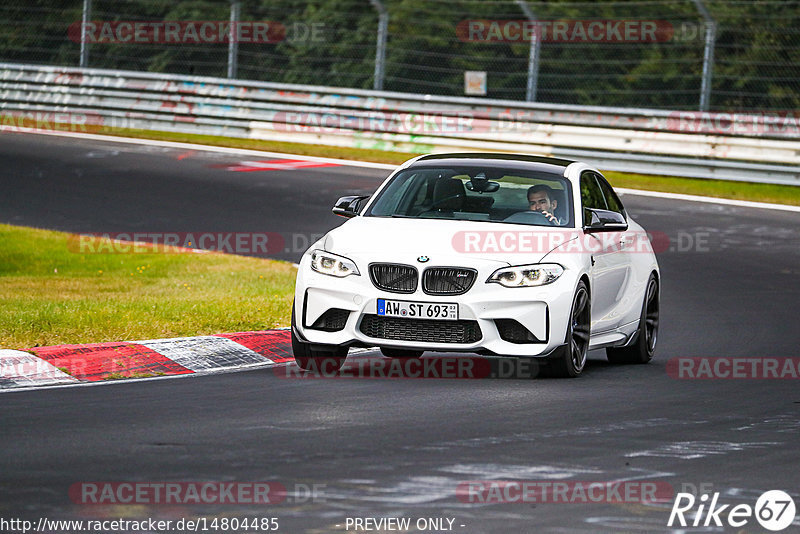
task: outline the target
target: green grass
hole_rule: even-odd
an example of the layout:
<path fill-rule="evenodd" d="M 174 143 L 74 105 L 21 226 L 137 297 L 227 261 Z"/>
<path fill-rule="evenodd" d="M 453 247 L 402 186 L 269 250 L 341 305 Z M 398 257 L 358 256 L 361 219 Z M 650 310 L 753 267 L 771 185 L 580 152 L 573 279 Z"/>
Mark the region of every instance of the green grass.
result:
<path fill-rule="evenodd" d="M 614 186 L 628 188 L 753 201 L 796 205 L 800 205 L 800 186 L 777 185 L 732 181 L 673 177 L 604 171 L 604 174 Z M 366 149 L 292 143 L 166 132 L 160 132 L 140 130 L 117 130 L 103 133 L 132 137 L 260 150 L 285 153 L 393 164 L 399 164 L 419 154 Z"/>
<path fill-rule="evenodd" d="M 290 263 L 215 253 L 107 253 L 79 254 L 69 244 L 70 234 L 0 224 L 0 347 L 18 349 L 49 345 L 146 339 L 268 329 L 289 324 L 296 269 Z"/>
<path fill-rule="evenodd" d="M 718 180 L 655 176 L 605 171 L 604 174 L 613 186 L 618 187 L 723 198 L 750 201 L 796 205 L 800 205 L 800 187 L 792 186 Z"/>
<path fill-rule="evenodd" d="M 240 138 L 144 130 L 126 129 L 116 129 L 97 132 L 106 135 L 111 135 L 178 142 L 194 143 L 198 144 L 267 151 L 310 156 L 334 158 L 392 164 L 398 165 L 422 153 L 413 153 L 386 151 L 375 149 L 368 149 L 319 145 Z"/>

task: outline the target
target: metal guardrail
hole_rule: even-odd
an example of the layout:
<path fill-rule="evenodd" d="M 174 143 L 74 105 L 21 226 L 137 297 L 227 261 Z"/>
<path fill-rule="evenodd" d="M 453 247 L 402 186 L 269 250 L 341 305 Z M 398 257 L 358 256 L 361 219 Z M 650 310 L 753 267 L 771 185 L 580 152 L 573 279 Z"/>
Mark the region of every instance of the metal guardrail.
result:
<path fill-rule="evenodd" d="M 5 125 L 35 120 L 38 114 L 68 113 L 71 120 L 81 115 L 94 129 L 123 128 L 167 131 L 414 152 L 492 150 L 536 153 L 584 160 L 604 169 L 641 173 L 800 185 L 800 127 L 792 117 L 570 106 L 470 98 L 454 98 L 363 90 L 282 84 L 137 72 L 40 66 L 0 63 L 0 109 Z"/>

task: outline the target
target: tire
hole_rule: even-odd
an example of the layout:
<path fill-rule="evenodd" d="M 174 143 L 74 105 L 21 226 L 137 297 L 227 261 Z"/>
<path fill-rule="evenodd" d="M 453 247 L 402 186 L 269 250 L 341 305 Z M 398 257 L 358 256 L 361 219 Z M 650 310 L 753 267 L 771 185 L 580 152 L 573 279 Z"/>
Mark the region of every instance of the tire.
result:
<path fill-rule="evenodd" d="M 342 367 L 346 359 L 349 348 L 333 345 L 314 344 L 302 341 L 295 335 L 295 308 L 293 303 L 291 322 L 291 338 L 292 350 L 296 363 L 302 370 L 318 372 L 322 371 L 327 372 L 336 372 Z"/>
<path fill-rule="evenodd" d="M 608 361 L 615 364 L 645 364 L 652 360 L 655 351 L 658 333 L 660 299 L 658 282 L 654 273 L 649 278 L 647 285 L 635 341 L 627 347 L 613 348 L 607 348 L 606 353 Z"/>
<path fill-rule="evenodd" d="M 574 378 L 580 376 L 586 364 L 590 337 L 591 317 L 591 306 L 590 293 L 585 283 L 582 279 L 578 284 L 573 299 L 565 340 L 565 345 L 548 363 L 547 376 L 558 378 Z"/>
<path fill-rule="evenodd" d="M 393 348 L 381 347 L 380 350 L 383 355 L 390 358 L 420 358 L 424 351 L 420 350 Z"/>

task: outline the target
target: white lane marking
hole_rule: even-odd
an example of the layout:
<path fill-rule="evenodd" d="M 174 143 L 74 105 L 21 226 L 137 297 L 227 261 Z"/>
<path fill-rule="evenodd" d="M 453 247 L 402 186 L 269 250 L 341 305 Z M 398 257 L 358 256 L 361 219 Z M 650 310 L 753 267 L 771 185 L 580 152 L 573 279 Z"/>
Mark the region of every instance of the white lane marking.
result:
<path fill-rule="evenodd" d="M 182 148 L 192 150 L 243 155 L 254 155 L 275 158 L 293 158 L 311 161 L 334 163 L 347 166 L 370 168 L 385 170 L 395 170 L 399 165 L 385 164 L 336 158 L 330 158 L 284 153 L 273 152 L 188 143 L 167 141 L 161 141 L 94 134 L 85 134 L 73 132 L 49 132 L 32 129 L 0 125 L 0 131 L 8 131 L 84 139 L 162 147 Z M 800 212 L 800 206 L 746 201 L 644 190 L 621 188 L 615 188 L 616 191 L 625 194 L 710 203 L 795 212 Z M 415 154 L 409 154 L 409 159 L 414 158 Z"/>
<path fill-rule="evenodd" d="M 682 420 L 678 421 L 666 418 L 651 418 L 647 419 L 609 423 L 593 426 L 587 426 L 529 433 L 516 433 L 503 436 L 490 436 L 459 439 L 448 441 L 434 442 L 427 445 L 415 446 L 416 450 L 453 450 L 457 448 L 482 448 L 488 445 L 500 445 L 508 443 L 518 444 L 524 442 L 539 442 L 544 439 L 563 437 L 574 437 L 590 435 L 601 435 L 609 433 L 616 433 L 630 430 L 649 429 L 656 427 L 671 426 L 700 425 L 705 424 L 705 421 Z"/>
<path fill-rule="evenodd" d="M 273 170 L 290 170 L 299 168 L 312 167 L 322 164 L 329 165 L 329 164 L 322 162 L 299 160 L 287 160 L 267 161 L 242 161 L 239 165 L 234 165 L 228 168 L 230 170 L 254 168 L 254 169 Z"/>
<path fill-rule="evenodd" d="M 634 532 L 653 532 L 664 531 L 664 522 L 661 518 L 645 517 L 611 516 L 601 516 L 599 517 L 588 517 L 584 519 L 584 522 L 594 525 L 602 526 L 611 528 L 615 531 Z M 712 532 L 717 531 L 712 528 L 706 527 L 699 527 L 699 529 L 670 531 L 676 533 L 701 532 Z M 597 529 L 594 526 L 592 530 Z"/>
<path fill-rule="evenodd" d="M 787 205 L 719 198 L 709 197 L 694 195 L 671 193 L 621 188 L 614 188 L 614 190 L 621 194 L 653 197 L 686 201 L 712 203 L 726 205 L 750 208 L 779 210 L 800 213 L 800 206 Z"/>
<path fill-rule="evenodd" d="M 292 154 L 237 148 L 169 141 L 161 141 L 94 134 L 87 134 L 72 132 L 53 132 L 0 125 L 0 131 L 8 131 L 84 139 L 161 147 L 179 148 L 202 151 L 242 155 L 251 155 L 270 158 L 284 159 L 288 157 L 310 161 L 339 164 L 354 167 L 361 167 L 388 170 L 395 170 L 398 165 L 393 165 L 370 162 Z M 414 154 L 409 154 L 411 160 Z"/>
<path fill-rule="evenodd" d="M 443 472 L 461 475 L 479 480 L 514 479 L 514 480 L 535 479 L 560 480 L 589 475 L 598 475 L 604 473 L 601 469 L 590 467 L 582 467 L 538 465 L 511 464 L 485 463 L 487 464 L 457 464 L 438 468 Z"/>
<path fill-rule="evenodd" d="M 135 343 L 145 346 L 166 357 L 184 367 L 196 372 L 202 372 L 222 368 L 241 368 L 256 365 L 262 365 L 272 363 L 269 359 L 242 345 L 226 338 L 214 336 L 199 336 L 193 337 L 139 341 Z"/>
<path fill-rule="evenodd" d="M 238 164 L 225 167 L 226 170 L 234 172 L 272 171 L 275 170 L 291 170 L 305 168 L 315 168 L 333 166 L 340 166 L 340 165 L 327 162 L 322 162 L 302 160 L 265 160 L 263 161 L 243 161 Z"/>
<path fill-rule="evenodd" d="M 391 506 L 406 505 L 414 505 L 423 506 L 432 504 L 452 498 L 455 494 L 458 480 L 445 476 L 411 476 L 391 484 L 383 484 L 379 487 L 371 488 L 370 492 L 364 492 L 362 488 L 325 488 L 325 498 L 330 501 L 339 501 L 357 509 L 360 503 L 378 504 Z M 466 506 L 462 503 L 448 503 L 448 506 L 457 507 L 474 507 L 470 504 Z"/>
<path fill-rule="evenodd" d="M 633 452 L 625 454 L 626 457 L 651 457 L 674 458 L 689 460 L 702 458 L 713 455 L 722 455 L 732 452 L 741 451 L 754 448 L 764 448 L 782 444 L 779 442 L 756 442 L 742 443 L 719 441 L 681 441 L 662 445 L 654 449 Z"/>
<path fill-rule="evenodd" d="M 65 373 L 47 361 L 43 359 L 26 352 L 7 349 L 0 349 L 0 389 L 33 386 L 41 386 L 49 384 L 61 384 L 77 382 L 77 379 Z"/>

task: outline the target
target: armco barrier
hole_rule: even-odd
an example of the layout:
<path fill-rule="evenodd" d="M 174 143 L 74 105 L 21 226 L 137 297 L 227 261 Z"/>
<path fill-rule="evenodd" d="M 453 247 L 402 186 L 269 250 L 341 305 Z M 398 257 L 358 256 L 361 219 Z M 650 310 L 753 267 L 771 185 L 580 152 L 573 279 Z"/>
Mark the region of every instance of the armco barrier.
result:
<path fill-rule="evenodd" d="M 800 185 L 800 125 L 795 115 L 716 114 L 639 109 L 586 107 L 470 98 L 456 98 L 313 86 L 285 85 L 249 81 L 138 72 L 39 66 L 0 63 L 0 111 L 7 126 L 41 114 L 64 113 L 93 117 L 95 125 L 101 129 L 119 127 L 414 152 L 494 150 L 533 153 L 585 160 L 604 169 L 643 173 Z"/>

